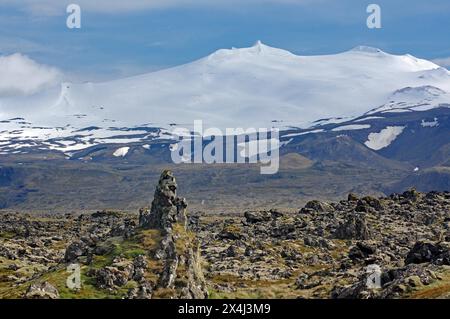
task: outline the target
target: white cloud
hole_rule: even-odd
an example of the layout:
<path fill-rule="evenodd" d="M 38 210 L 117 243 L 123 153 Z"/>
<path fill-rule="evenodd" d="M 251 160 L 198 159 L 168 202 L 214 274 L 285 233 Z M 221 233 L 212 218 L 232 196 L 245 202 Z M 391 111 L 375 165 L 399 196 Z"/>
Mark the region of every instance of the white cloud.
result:
<path fill-rule="evenodd" d="M 443 67 L 450 67 L 450 57 L 446 57 L 448 58 L 440 58 L 432 60 L 435 63 Z"/>
<path fill-rule="evenodd" d="M 61 77 L 60 71 L 52 67 L 40 64 L 24 55 L 18 54 L 19 53 L 7 56 L 0 56 L 0 96 L 19 95 L 27 95 L 32 94 L 42 89 L 56 84 L 60 81 Z"/>

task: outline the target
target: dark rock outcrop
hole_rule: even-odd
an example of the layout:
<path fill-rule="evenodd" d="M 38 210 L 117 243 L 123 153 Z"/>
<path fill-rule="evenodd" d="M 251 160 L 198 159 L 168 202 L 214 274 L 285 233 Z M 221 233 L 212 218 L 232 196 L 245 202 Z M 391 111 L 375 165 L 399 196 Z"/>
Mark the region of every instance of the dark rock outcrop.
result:
<path fill-rule="evenodd" d="M 87 255 L 89 251 L 89 247 L 85 242 L 81 241 L 77 241 L 70 244 L 67 248 L 65 254 L 64 260 L 67 262 L 71 262 L 76 261 L 79 257 Z"/>
<path fill-rule="evenodd" d="M 371 235 L 367 224 L 365 216 L 362 214 L 354 213 L 356 214 L 350 214 L 347 221 L 339 225 L 334 234 L 334 238 L 341 239 L 347 239 L 366 240 L 370 239 Z"/>
<path fill-rule="evenodd" d="M 375 198 L 370 196 L 367 196 L 362 198 L 357 201 L 357 205 L 355 209 L 358 212 L 369 212 L 372 210 L 379 211 L 383 210 L 383 205 L 380 199 Z"/>
<path fill-rule="evenodd" d="M 27 290 L 25 294 L 25 299 L 58 299 L 60 298 L 58 290 L 52 285 L 50 283 L 46 282 L 41 282 L 43 283 L 32 284 Z"/>
<path fill-rule="evenodd" d="M 407 264 L 419 264 L 423 263 L 430 262 L 441 265 L 450 265 L 450 243 L 443 242 L 439 243 L 434 243 L 426 241 L 416 242 L 415 244 L 406 257 L 405 262 Z"/>
<path fill-rule="evenodd" d="M 187 229 L 187 221 L 186 212 L 187 204 L 184 198 L 177 197 L 177 186 L 175 178 L 171 171 L 166 170 L 162 174 L 156 189 L 150 212 L 141 210 L 139 218 L 139 225 L 144 228 L 157 229 L 161 231 L 163 237 L 155 254 L 155 257 L 162 262 L 162 270 L 155 289 L 157 293 L 162 291 L 166 293 L 171 297 L 187 299 L 199 299 L 206 298 L 208 295 L 206 284 L 201 267 L 201 259 L 197 239 Z"/>
<path fill-rule="evenodd" d="M 312 200 L 307 203 L 304 208 L 301 209 L 300 213 L 317 212 L 332 212 L 335 210 L 333 206 L 325 202 L 320 201 L 316 200 Z"/>
<path fill-rule="evenodd" d="M 139 219 L 139 226 L 145 228 L 159 229 L 169 231 L 174 223 L 178 223 L 182 224 L 186 227 L 187 218 L 186 217 L 186 212 L 187 204 L 184 198 L 177 197 L 177 185 L 176 180 L 171 171 L 165 170 L 161 175 L 156 189 L 150 211 L 141 209 Z"/>
<path fill-rule="evenodd" d="M 272 214 L 271 212 L 263 211 L 247 211 L 244 213 L 244 217 L 245 217 L 247 223 L 255 223 L 266 222 L 272 220 Z"/>
<path fill-rule="evenodd" d="M 351 247 L 349 253 L 349 258 L 353 260 L 363 260 L 376 253 L 377 249 L 376 246 L 373 245 L 369 243 L 360 241 L 362 242 L 357 242 L 355 246 Z"/>

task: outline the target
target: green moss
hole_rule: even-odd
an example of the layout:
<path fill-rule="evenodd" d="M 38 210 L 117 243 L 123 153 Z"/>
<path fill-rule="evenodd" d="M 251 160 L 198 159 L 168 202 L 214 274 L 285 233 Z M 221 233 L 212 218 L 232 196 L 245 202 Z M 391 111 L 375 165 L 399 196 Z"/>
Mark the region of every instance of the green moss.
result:
<path fill-rule="evenodd" d="M 129 289 L 136 286 L 135 282 L 131 281 L 124 286 L 114 291 L 97 288 L 95 278 L 88 276 L 87 273 L 90 267 L 84 266 L 81 270 L 81 289 L 77 290 L 69 289 L 66 284 L 67 279 L 70 274 L 64 268 L 47 274 L 38 279 L 39 282 L 46 281 L 55 286 L 58 290 L 62 299 L 121 299 L 127 295 Z"/>
<path fill-rule="evenodd" d="M 159 288 L 153 292 L 152 298 L 157 299 L 172 299 L 176 297 L 176 292 L 174 289 L 166 288 Z"/>
<path fill-rule="evenodd" d="M 209 290 L 209 299 L 290 299 L 297 298 L 301 296 L 301 292 L 290 288 L 290 283 L 284 280 L 279 281 L 253 281 L 253 283 L 249 282 L 247 287 L 240 288 L 235 291 L 229 292 L 224 292 L 213 290 Z"/>
<path fill-rule="evenodd" d="M 98 256 L 98 255 L 93 256 L 92 262 L 90 266 L 91 268 L 95 269 L 99 269 L 107 266 L 111 264 L 112 264 L 112 262 L 114 257 L 115 256 L 111 254 L 111 255 Z"/>
<path fill-rule="evenodd" d="M 186 230 L 183 225 L 179 224 L 175 224 L 173 228 L 173 231 L 175 239 L 175 246 L 177 253 L 177 254 L 181 255 L 185 254 L 186 250 L 190 248 L 194 248 L 194 247 L 196 243 L 196 239 L 195 234 Z"/>
<path fill-rule="evenodd" d="M 52 273 L 40 280 L 45 279 L 50 283 L 55 286 L 58 290 L 62 299 L 103 299 L 115 297 L 110 292 L 99 289 L 95 286 L 95 281 L 93 278 L 86 276 L 86 270 L 84 267 L 81 271 L 81 279 L 82 285 L 80 290 L 72 290 L 66 287 L 66 281 L 70 274 L 64 269 Z"/>
<path fill-rule="evenodd" d="M 414 290 L 408 297 L 414 299 L 436 299 L 440 298 L 445 299 L 450 297 L 450 269 L 440 274 L 440 280 L 437 280 L 431 284 L 426 286 L 422 286 L 419 288 Z"/>
<path fill-rule="evenodd" d="M 94 255 L 91 264 L 87 266 L 82 266 L 81 271 L 81 279 L 82 285 L 80 290 L 71 290 L 66 285 L 66 281 L 70 274 L 66 270 L 65 265 L 61 265 L 57 268 L 43 274 L 38 278 L 19 285 L 15 286 L 10 282 L 0 280 L 0 299 L 7 298 L 21 298 L 29 286 L 34 283 L 47 281 L 58 289 L 61 298 L 66 299 L 120 299 L 126 296 L 129 290 L 138 286 L 136 282 L 130 281 L 124 286 L 114 291 L 99 289 L 96 285 L 96 279 L 87 275 L 91 269 L 99 269 L 111 265 L 116 257 L 121 257 L 131 260 L 140 255 L 144 255 L 148 257 L 148 269 L 144 277 L 151 282 L 156 283 L 162 268 L 161 262 L 151 258 L 151 252 L 157 248 L 161 239 L 161 235 L 159 231 L 155 230 L 139 230 L 137 234 L 131 238 L 125 240 L 120 237 L 109 238 L 105 244 L 107 249 L 110 245 L 110 249 L 103 255 Z M 17 272 L 7 268 L 11 262 L 5 262 L 0 259 L 0 278 L 6 279 L 10 275 L 17 275 Z M 160 291 L 161 298 L 171 297 L 171 291 Z M 28 270 L 23 267 L 20 271 Z"/>
<path fill-rule="evenodd" d="M 119 256 L 123 257 L 127 259 L 133 259 L 138 256 L 141 255 L 146 255 L 148 251 L 147 251 L 143 248 L 137 243 L 127 241 L 120 244 L 116 244 L 111 254 L 113 256 Z"/>
<path fill-rule="evenodd" d="M 137 235 L 131 238 L 125 240 L 121 237 L 116 237 L 108 239 L 103 245 L 104 245 L 107 252 L 104 256 L 95 256 L 94 258 L 96 262 L 93 264 L 99 265 L 102 267 L 106 266 L 111 263 L 114 258 L 118 256 L 131 260 L 140 255 L 149 255 L 157 247 L 156 243 L 158 243 L 160 234 L 155 232 L 139 231 Z"/>
<path fill-rule="evenodd" d="M 0 238 L 7 239 L 11 239 L 15 237 L 17 235 L 13 232 L 9 232 L 3 231 L 5 232 L 0 232 Z"/>

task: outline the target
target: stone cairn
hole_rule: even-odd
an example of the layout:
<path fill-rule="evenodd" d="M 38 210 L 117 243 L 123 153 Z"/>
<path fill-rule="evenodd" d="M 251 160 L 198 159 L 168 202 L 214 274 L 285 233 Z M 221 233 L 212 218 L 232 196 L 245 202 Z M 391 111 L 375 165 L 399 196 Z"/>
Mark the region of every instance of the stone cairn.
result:
<path fill-rule="evenodd" d="M 139 218 L 139 226 L 143 228 L 152 229 L 159 229 L 164 231 L 170 234 L 173 224 L 178 223 L 182 224 L 186 227 L 187 220 L 186 213 L 187 204 L 185 198 L 177 197 L 177 185 L 176 180 L 171 171 L 165 170 L 161 175 L 156 189 L 150 211 L 141 208 Z"/>
<path fill-rule="evenodd" d="M 207 287 L 201 270 L 200 255 L 197 242 L 184 242 L 181 246 L 186 247 L 181 251 L 177 250 L 176 241 L 180 240 L 174 233 L 173 228 L 175 224 L 183 225 L 184 231 L 187 231 L 187 221 L 186 212 L 187 204 L 184 198 L 177 197 L 177 185 L 175 177 L 171 171 L 165 170 L 161 175 L 154 196 L 150 211 L 143 209 L 140 210 L 139 221 L 139 226 L 146 229 L 157 229 L 161 231 L 163 237 L 155 254 L 155 257 L 163 262 L 163 270 L 158 281 L 156 289 L 160 288 L 165 289 L 171 289 L 176 292 L 176 298 L 202 299 L 208 297 Z"/>

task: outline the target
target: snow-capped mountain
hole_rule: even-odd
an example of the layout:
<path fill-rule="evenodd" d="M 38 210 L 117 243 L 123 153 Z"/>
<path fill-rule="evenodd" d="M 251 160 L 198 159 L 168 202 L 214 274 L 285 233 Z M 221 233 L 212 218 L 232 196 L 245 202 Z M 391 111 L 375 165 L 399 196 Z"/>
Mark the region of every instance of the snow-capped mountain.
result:
<path fill-rule="evenodd" d="M 375 48 L 359 47 L 339 54 L 319 56 L 300 56 L 258 42 L 254 47 L 240 49 L 220 50 L 204 58 L 185 65 L 147 74 L 103 83 L 62 83 L 61 87 L 45 90 L 29 96 L 14 97 L 10 96 L 0 97 L 0 153 L 21 153 L 31 149 L 54 149 L 68 154 L 101 144 L 120 144 L 117 148 L 132 143 L 147 145 L 152 140 L 170 138 L 170 129 L 174 126 L 190 127 L 195 120 L 203 120 L 205 127 L 242 127 L 269 128 L 275 126 L 285 129 L 298 128 L 298 132 L 288 132 L 292 135 L 326 131 L 329 127 L 333 132 L 366 129 L 365 146 L 379 151 L 401 133 L 401 125 L 374 132 L 367 130 L 372 126 L 363 120 L 382 118 L 388 114 L 403 112 L 415 112 L 450 106 L 450 72 L 431 62 L 408 55 L 392 55 Z"/>

